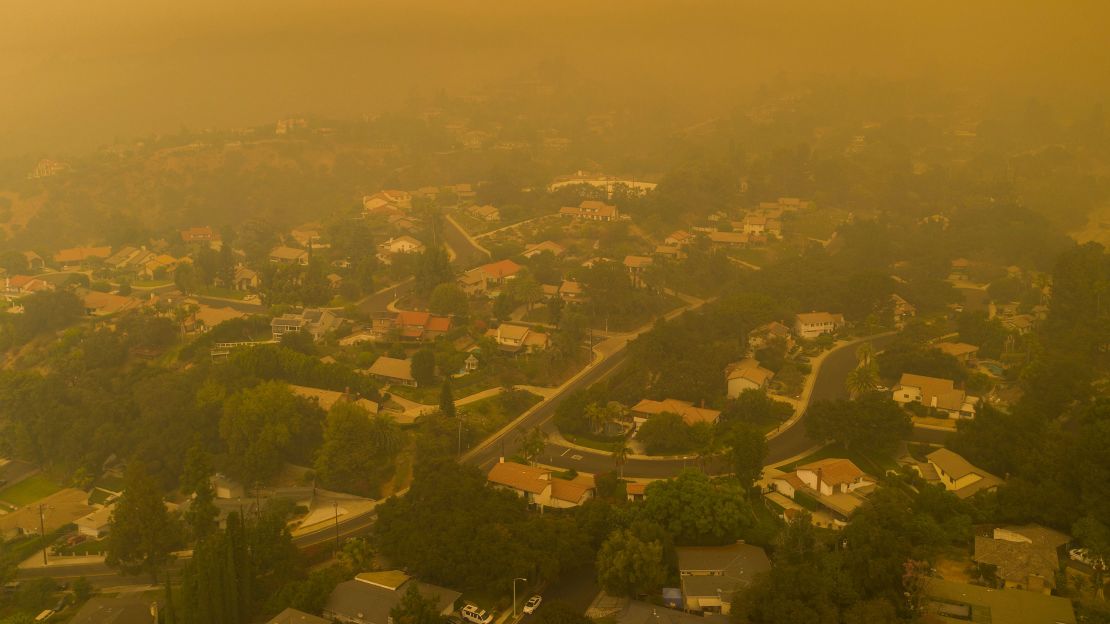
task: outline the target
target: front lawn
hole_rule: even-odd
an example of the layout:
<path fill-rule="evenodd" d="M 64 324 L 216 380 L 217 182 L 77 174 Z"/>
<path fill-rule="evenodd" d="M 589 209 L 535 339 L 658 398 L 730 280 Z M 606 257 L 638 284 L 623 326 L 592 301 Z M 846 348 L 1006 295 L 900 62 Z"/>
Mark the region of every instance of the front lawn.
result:
<path fill-rule="evenodd" d="M 569 441 L 577 445 L 609 453 L 614 452 L 620 445 L 619 439 L 600 439 L 588 436 L 571 434 L 564 434 L 564 437 Z"/>
<path fill-rule="evenodd" d="M 782 466 L 779 469 L 785 472 L 791 472 L 798 467 L 821 459 L 832 458 L 843 458 L 848 459 L 857 465 L 862 470 L 876 477 L 884 475 L 887 470 L 897 469 L 898 465 L 893 457 L 859 451 L 852 449 L 845 449 L 841 443 L 835 443 L 826 446 L 812 454 L 794 463 Z"/>
<path fill-rule="evenodd" d="M 0 499 L 18 507 L 33 503 L 62 489 L 62 486 L 58 484 L 43 474 L 39 473 L 0 491 Z"/>
<path fill-rule="evenodd" d="M 488 369 L 481 369 L 458 378 L 453 378 L 451 382 L 453 396 L 456 401 L 479 392 L 498 386 L 500 380 Z M 398 396 L 427 405 L 438 405 L 442 387 L 440 383 L 423 387 L 391 386 L 389 392 Z"/>

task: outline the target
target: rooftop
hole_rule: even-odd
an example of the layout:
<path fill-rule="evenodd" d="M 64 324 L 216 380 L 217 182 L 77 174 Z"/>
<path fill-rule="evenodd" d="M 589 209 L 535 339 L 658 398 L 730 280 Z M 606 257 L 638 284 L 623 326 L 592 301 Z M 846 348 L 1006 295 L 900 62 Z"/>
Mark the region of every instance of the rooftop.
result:
<path fill-rule="evenodd" d="M 926 611 L 937 621 L 944 623 L 985 622 L 992 624 L 1076 624 L 1076 619 L 1070 601 L 1066 599 L 1023 590 L 1002 590 L 932 578 L 925 588 L 926 595 L 933 600 L 927 602 Z M 956 617 L 960 606 L 967 607 L 967 617 Z M 957 609 L 945 609 L 951 606 Z"/>

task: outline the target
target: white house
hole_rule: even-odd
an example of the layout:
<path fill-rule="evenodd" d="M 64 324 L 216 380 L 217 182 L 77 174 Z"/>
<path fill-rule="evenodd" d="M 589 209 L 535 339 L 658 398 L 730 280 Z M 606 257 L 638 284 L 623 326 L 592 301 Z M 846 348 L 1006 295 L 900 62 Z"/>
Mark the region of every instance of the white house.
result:
<path fill-rule="evenodd" d="M 953 492 L 961 499 L 967 498 L 980 491 L 993 490 L 1003 482 L 1000 478 L 972 464 L 956 453 L 945 448 L 941 448 L 926 455 L 927 463 L 916 468 L 926 481 L 939 482 L 948 490 Z"/>
<path fill-rule="evenodd" d="M 962 390 L 956 389 L 952 380 L 936 378 L 908 373 L 904 373 L 892 392 L 892 398 L 897 402 L 903 404 L 916 402 L 944 413 L 950 418 L 974 418 L 976 411 L 977 397 L 969 396 Z"/>
<path fill-rule="evenodd" d="M 726 370 L 727 394 L 729 398 L 737 398 L 743 391 L 751 389 L 763 391 L 775 373 L 761 366 L 758 361 L 751 357 L 729 365 Z"/>
<path fill-rule="evenodd" d="M 793 331 L 798 337 L 806 339 L 813 339 L 823 334 L 830 334 L 834 333 L 844 326 L 845 322 L 842 314 L 834 314 L 826 312 L 797 313 Z"/>
<path fill-rule="evenodd" d="M 545 468 L 509 462 L 502 460 L 494 465 L 487 477 L 488 482 L 495 487 L 515 492 L 529 503 L 542 507 L 559 508 L 577 507 L 593 497 L 595 487 L 593 475 L 580 473 L 573 479 L 564 479 L 553 476 L 552 471 Z"/>

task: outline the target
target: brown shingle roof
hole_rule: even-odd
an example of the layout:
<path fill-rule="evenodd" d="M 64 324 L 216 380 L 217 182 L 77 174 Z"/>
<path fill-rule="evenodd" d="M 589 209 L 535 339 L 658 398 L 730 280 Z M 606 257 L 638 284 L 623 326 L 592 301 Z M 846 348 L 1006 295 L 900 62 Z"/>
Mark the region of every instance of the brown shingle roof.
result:
<path fill-rule="evenodd" d="M 808 470 L 815 473 L 820 469 L 822 482 L 835 486 L 846 483 L 851 483 L 863 476 L 864 472 L 848 459 L 838 458 L 826 458 L 798 467 L 798 470 Z"/>
<path fill-rule="evenodd" d="M 487 481 L 514 489 L 535 494 L 541 493 L 551 484 L 549 471 L 542 468 L 520 464 L 513 462 L 501 462 L 494 465 L 488 474 Z"/>

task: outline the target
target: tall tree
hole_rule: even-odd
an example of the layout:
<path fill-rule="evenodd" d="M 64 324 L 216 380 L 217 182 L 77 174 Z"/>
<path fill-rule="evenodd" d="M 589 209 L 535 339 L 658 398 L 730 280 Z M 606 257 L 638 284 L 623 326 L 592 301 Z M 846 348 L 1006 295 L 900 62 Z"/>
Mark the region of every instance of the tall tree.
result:
<path fill-rule="evenodd" d="M 605 591 L 613 595 L 635 597 L 659 588 L 666 579 L 667 572 L 663 559 L 663 544 L 658 541 L 645 541 L 628 529 L 619 529 L 610 535 L 600 548 L 597 557 L 598 582 Z"/>
<path fill-rule="evenodd" d="M 439 403 L 440 412 L 445 416 L 454 418 L 457 412 L 452 390 L 451 382 L 449 376 L 445 376 L 441 389 Z"/>
<path fill-rule="evenodd" d="M 767 447 L 766 438 L 760 430 L 750 425 L 740 424 L 733 427 L 726 442 L 729 448 L 728 454 L 734 475 L 745 491 L 750 490 L 761 477 L 767 453 Z"/>
<path fill-rule="evenodd" d="M 128 467 L 123 492 L 115 506 L 111 515 L 112 530 L 107 539 L 107 551 L 106 564 L 127 574 L 147 573 L 154 579 L 173 558 L 171 553 L 179 543 L 179 531 L 166 509 L 162 494 L 142 463 L 138 461 L 131 461 Z"/>
<path fill-rule="evenodd" d="M 415 583 L 410 583 L 399 601 L 389 612 L 391 621 L 397 624 L 443 624 L 446 620 L 439 612 L 438 604 L 434 597 L 422 595 Z"/>

